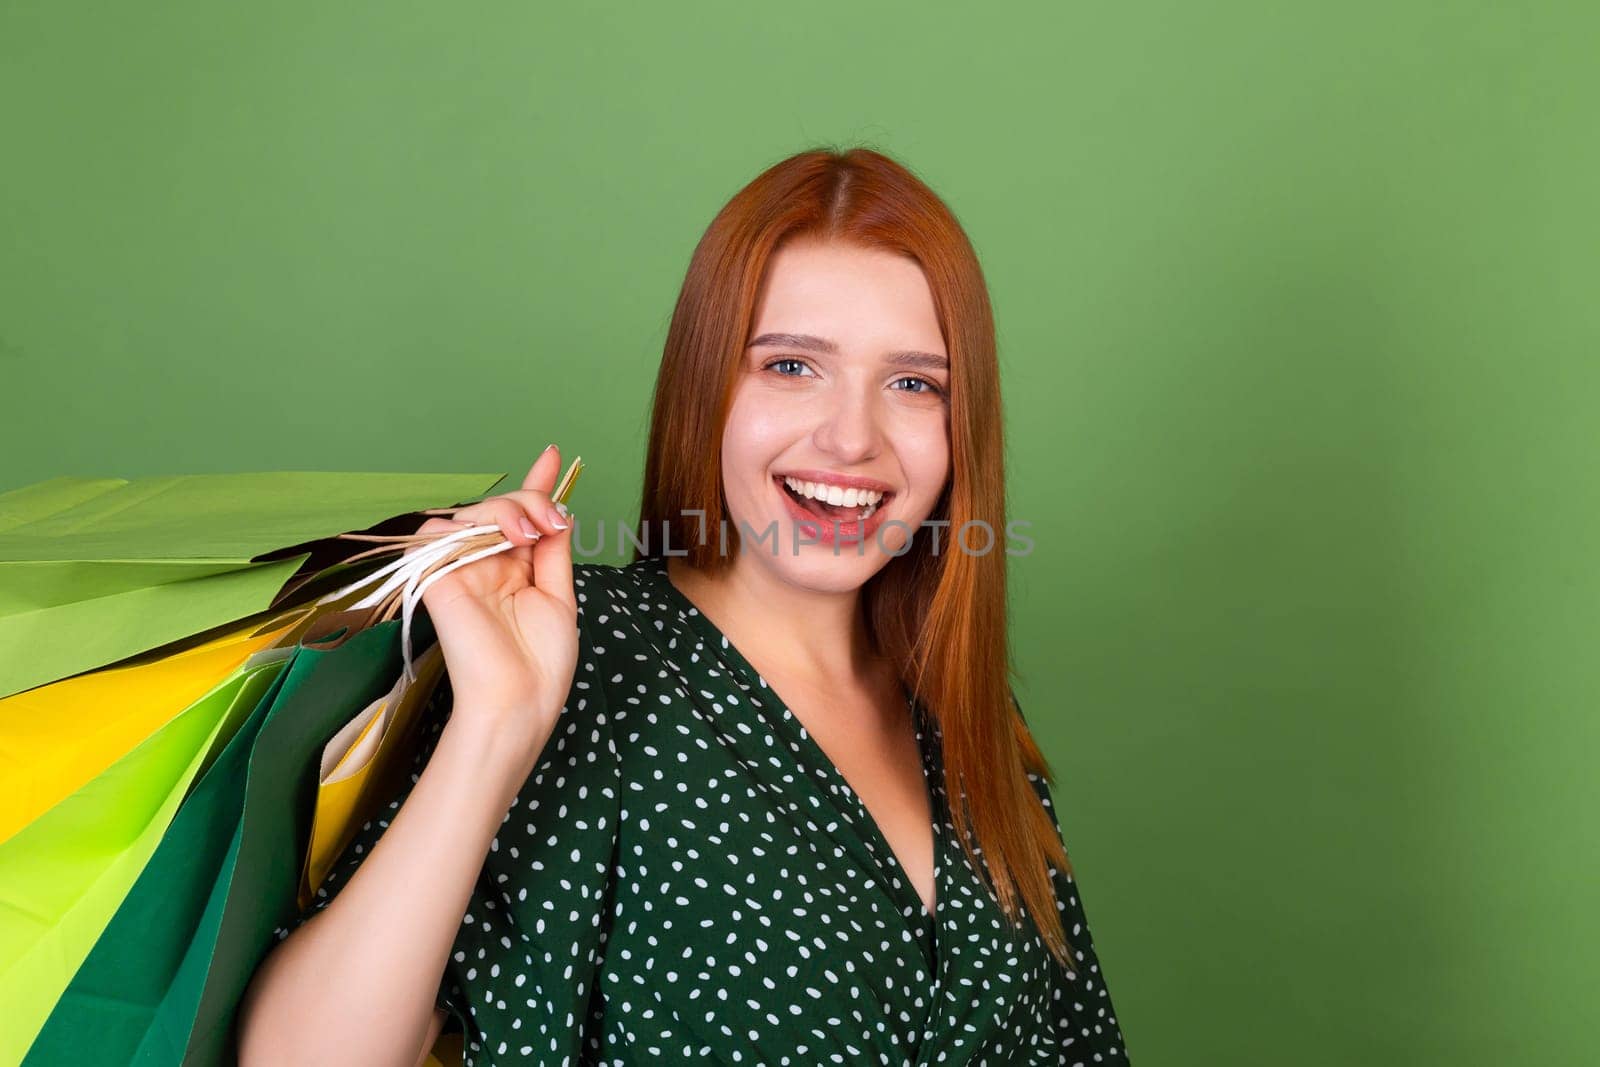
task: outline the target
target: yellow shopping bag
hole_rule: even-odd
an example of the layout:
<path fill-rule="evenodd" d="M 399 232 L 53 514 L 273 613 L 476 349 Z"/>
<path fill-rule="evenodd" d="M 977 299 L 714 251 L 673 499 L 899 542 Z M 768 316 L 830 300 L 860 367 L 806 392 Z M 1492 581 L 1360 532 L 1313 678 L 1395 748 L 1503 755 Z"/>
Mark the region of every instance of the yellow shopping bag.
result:
<path fill-rule="evenodd" d="M 86 673 L 0 699 L 0 843 L 8 839 L 59 802 L 88 783 L 262 651 L 282 643 L 307 620 L 307 610 L 299 609 L 278 617 L 264 627 L 260 619 L 230 629 L 218 637 L 175 654 L 162 654 L 159 649 L 125 665 Z"/>
<path fill-rule="evenodd" d="M 409 681 L 403 673 L 389 693 L 375 701 L 348 722 L 324 747 L 311 837 L 304 864 L 299 900 L 300 908 L 308 908 L 318 888 L 361 824 L 370 816 L 374 802 L 393 791 L 394 775 L 409 765 L 409 753 L 421 712 L 444 671 L 442 648 L 435 642 L 415 663 L 415 677 Z"/>
<path fill-rule="evenodd" d="M 269 688 L 292 650 L 280 650 L 236 671 L 112 763 L 110 767 L 0 845 L 0 1003 L 6 1004 L 7 1024 L 0 1028 L 0 1064 L 18 1062 L 149 860 L 202 766 L 221 746 Z"/>

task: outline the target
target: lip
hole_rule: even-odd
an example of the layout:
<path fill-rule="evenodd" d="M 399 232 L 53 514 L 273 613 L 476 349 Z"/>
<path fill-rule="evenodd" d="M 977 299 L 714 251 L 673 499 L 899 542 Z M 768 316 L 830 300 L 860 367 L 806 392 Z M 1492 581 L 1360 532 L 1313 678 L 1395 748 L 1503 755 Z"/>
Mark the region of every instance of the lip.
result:
<path fill-rule="evenodd" d="M 841 487 L 871 490 L 888 494 L 893 492 L 892 487 L 886 483 L 872 478 L 840 474 L 814 469 L 799 470 L 780 472 L 774 476 L 781 482 L 782 478 L 791 477 L 801 481 L 824 483 Z"/>
<path fill-rule="evenodd" d="M 858 545 L 858 551 L 864 551 L 864 545 L 873 539 L 887 517 L 888 505 L 896 496 L 891 490 L 884 490 L 885 495 L 872 515 L 864 524 L 858 520 L 825 520 L 809 512 L 796 500 L 783 483 L 787 475 L 810 481 L 823 480 L 819 478 L 804 478 L 800 474 L 784 475 L 774 475 L 772 481 L 788 513 L 797 523 L 806 524 L 808 532 L 814 539 L 807 543 L 832 548 L 838 540 L 841 553 L 844 545 Z M 876 488 L 882 484 L 868 481 L 866 488 Z"/>

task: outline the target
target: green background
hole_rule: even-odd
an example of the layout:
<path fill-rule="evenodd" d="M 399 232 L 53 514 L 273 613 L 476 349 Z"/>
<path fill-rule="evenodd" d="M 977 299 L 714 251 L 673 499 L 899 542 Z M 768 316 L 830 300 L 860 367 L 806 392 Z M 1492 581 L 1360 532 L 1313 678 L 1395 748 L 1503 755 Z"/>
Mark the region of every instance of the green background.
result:
<path fill-rule="evenodd" d="M 905 161 L 948 200 L 979 248 L 996 304 L 1007 407 L 1012 517 L 1034 523 L 1035 553 L 1014 563 L 1019 693 L 1056 769 L 1063 824 L 1134 1063 L 1141 1064 L 1578 1064 L 1600 1057 L 1594 1010 L 1600 876 L 1596 724 L 1600 218 L 1600 35 L 1584 8 L 1466 3 L 1008 5 L 58 4 L 12 2 L 0 9 L 0 489 L 63 474 L 127 476 L 250 469 L 523 470 L 551 439 L 591 465 L 573 500 L 580 519 L 632 520 L 649 396 L 672 306 L 694 243 L 725 199 L 772 161 L 819 143 L 873 145 Z"/>

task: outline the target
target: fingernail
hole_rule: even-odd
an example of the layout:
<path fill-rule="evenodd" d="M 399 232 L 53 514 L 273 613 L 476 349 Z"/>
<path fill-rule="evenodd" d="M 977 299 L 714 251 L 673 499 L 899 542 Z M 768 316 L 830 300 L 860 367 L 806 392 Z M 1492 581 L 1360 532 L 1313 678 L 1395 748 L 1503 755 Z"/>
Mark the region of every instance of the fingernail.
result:
<path fill-rule="evenodd" d="M 556 445 L 553 441 L 551 444 L 547 445 L 543 451 L 547 452 L 556 447 Z"/>
<path fill-rule="evenodd" d="M 569 510 L 563 502 L 556 502 L 555 506 L 556 509 L 564 519 L 570 516 Z"/>
<path fill-rule="evenodd" d="M 525 515 L 519 519 L 520 528 L 526 537 L 533 538 L 538 536 L 538 530 Z"/>

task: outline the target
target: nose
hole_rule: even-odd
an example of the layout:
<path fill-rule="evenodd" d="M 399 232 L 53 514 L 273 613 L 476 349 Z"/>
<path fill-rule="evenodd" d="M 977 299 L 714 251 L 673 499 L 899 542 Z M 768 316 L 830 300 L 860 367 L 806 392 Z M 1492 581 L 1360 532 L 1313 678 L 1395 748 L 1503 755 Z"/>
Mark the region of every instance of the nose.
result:
<path fill-rule="evenodd" d="M 869 389 L 839 390 L 831 399 L 831 406 L 814 432 L 814 442 L 819 449 L 836 458 L 841 465 L 858 463 L 872 458 L 878 454 L 882 438 L 881 412 L 875 390 Z"/>

